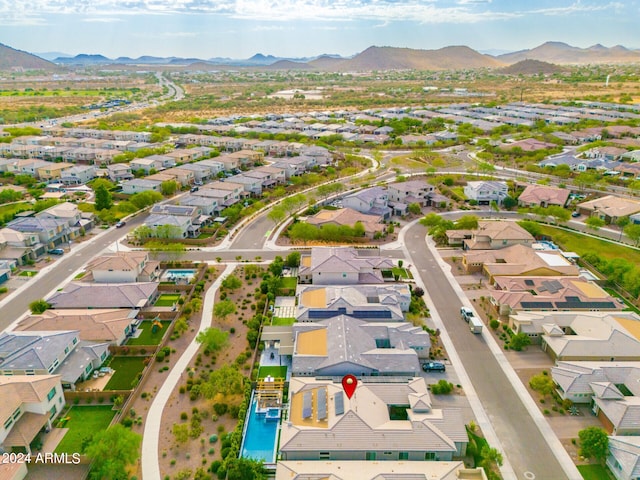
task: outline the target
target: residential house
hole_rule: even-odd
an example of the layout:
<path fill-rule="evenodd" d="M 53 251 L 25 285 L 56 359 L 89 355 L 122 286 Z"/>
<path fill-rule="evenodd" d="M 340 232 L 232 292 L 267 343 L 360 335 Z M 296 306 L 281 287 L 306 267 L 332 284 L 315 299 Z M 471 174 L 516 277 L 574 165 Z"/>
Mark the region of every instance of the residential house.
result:
<path fill-rule="evenodd" d="M 356 249 L 349 247 L 330 247 L 326 248 L 313 248 L 310 255 L 302 255 L 298 274 L 300 283 L 312 283 L 316 285 L 340 285 L 385 283 L 382 274 L 382 270 L 391 270 L 394 265 L 390 259 L 377 256 L 362 254 Z"/>
<path fill-rule="evenodd" d="M 107 254 L 97 257 L 87 264 L 86 270 L 90 272 L 92 280 L 97 283 L 122 283 L 153 282 L 159 279 L 160 271 L 160 262 L 155 260 L 151 260 L 147 251 L 130 251 Z"/>
<path fill-rule="evenodd" d="M 109 179 L 114 182 L 122 182 L 133 179 L 135 177 L 132 173 L 131 166 L 127 164 L 114 164 L 112 165 L 107 165 L 107 170 Z"/>
<path fill-rule="evenodd" d="M 59 415 L 65 406 L 65 402 L 60 375 L 52 375 L 44 374 L 39 376 L 28 375 L 0 376 L 0 420 L 3 425 L 0 429 L 0 452 L 10 452 L 18 448 L 31 454 L 31 445 L 41 431 L 52 429 L 52 423 Z M 20 480 L 25 477 L 20 475 L 20 471 L 14 471 L 2 470 L 5 465 L 12 466 L 7 462 L 0 467 L 0 477 L 6 480 Z M 25 466 L 22 473 L 26 473 L 26 463 L 13 462 L 14 465 L 21 465 Z"/>
<path fill-rule="evenodd" d="M 122 345 L 133 331 L 138 310 L 132 309 L 77 309 L 55 310 L 50 309 L 39 315 L 30 315 L 21 320 L 14 329 L 15 331 L 36 332 L 45 332 L 69 330 L 78 330 L 80 340 L 107 343 L 111 345 Z"/>
<path fill-rule="evenodd" d="M 109 355 L 108 344 L 104 343 L 89 342 L 80 340 L 78 329 L 65 331 L 37 332 L 12 331 L 0 334 L 0 350 L 3 354 L 3 361 L 0 367 L 0 376 L 25 375 L 44 375 L 53 374 L 60 375 L 63 388 L 73 389 L 76 383 L 87 379 L 95 369 L 100 367 Z"/>
<path fill-rule="evenodd" d="M 147 157 L 135 159 L 128 163 L 132 171 L 136 171 L 143 170 L 147 175 L 151 174 L 152 170 L 156 171 L 160 171 L 164 169 L 165 162 L 162 158 L 158 158 L 159 156 L 156 155 Z"/>
<path fill-rule="evenodd" d="M 399 480 L 488 480 L 482 468 L 466 468 L 463 461 L 439 462 L 434 461 L 424 462 L 390 461 L 381 462 L 365 461 L 316 461 L 278 461 L 276 467 L 275 480 L 307 480 L 312 479 L 351 480 L 356 478 L 360 480 L 380 480 L 393 478 Z M 631 476 L 623 480 L 632 480 Z"/>
<path fill-rule="evenodd" d="M 197 207 L 201 211 L 202 215 L 210 216 L 214 216 L 218 214 L 220 210 L 218 207 L 218 198 L 205 196 L 200 196 L 189 194 L 180 197 L 177 201 L 177 205 Z"/>
<path fill-rule="evenodd" d="M 20 265 L 28 264 L 30 260 L 35 260 L 37 256 L 45 254 L 47 247 L 40 242 L 40 238 L 37 232 L 20 232 L 7 227 L 0 229 L 0 260 L 6 261 Z"/>
<path fill-rule="evenodd" d="M 342 202 L 344 207 L 353 209 L 364 214 L 379 215 L 385 220 L 391 218 L 392 210 L 388 204 L 388 192 L 384 189 L 380 187 L 371 187 L 343 197 Z"/>
<path fill-rule="evenodd" d="M 17 218 L 8 223 L 7 227 L 14 231 L 20 232 L 24 234 L 26 238 L 32 238 L 37 235 L 40 245 L 33 245 L 33 249 L 39 252 L 54 248 L 61 244 L 68 243 L 73 237 L 67 221 L 51 218 L 47 218 L 26 216 Z"/>
<path fill-rule="evenodd" d="M 134 180 L 129 180 L 122 183 L 122 192 L 126 194 L 133 194 L 146 191 L 155 191 L 160 192 L 162 182 L 160 181 L 145 179 L 132 179 Z"/>
<path fill-rule="evenodd" d="M 328 318 L 320 316 L 316 319 L 303 322 L 297 322 L 291 327 L 294 345 L 291 372 L 293 376 L 326 376 L 341 377 L 347 374 L 362 376 L 417 376 L 421 370 L 420 359 L 429 358 L 430 341 L 428 333 L 407 322 L 382 322 L 377 319 L 371 322 L 346 315 L 339 315 Z"/>
<path fill-rule="evenodd" d="M 7 172 L 13 173 L 17 175 L 24 174 L 40 179 L 38 172 L 42 168 L 49 167 L 55 165 L 54 163 L 41 160 L 33 159 L 26 159 L 22 160 L 19 160 L 16 162 L 7 166 Z"/>
<path fill-rule="evenodd" d="M 110 284 L 79 282 L 70 282 L 60 291 L 56 292 L 46 300 L 54 309 L 72 309 L 87 308 L 96 309 L 101 308 L 106 309 L 115 308 L 138 309 L 153 305 L 158 295 L 158 284 L 154 282 L 148 282 L 116 284 Z"/>
<path fill-rule="evenodd" d="M 640 202 L 634 200 L 611 195 L 607 195 L 602 197 L 578 204 L 577 209 L 580 213 L 589 216 L 594 216 L 602 219 L 607 223 L 616 223 L 619 218 L 632 215 L 640 212 Z"/>
<path fill-rule="evenodd" d="M 217 172 L 214 172 L 211 167 L 206 165 L 202 165 L 199 161 L 195 163 L 180 165 L 180 170 L 187 170 L 193 172 L 193 183 L 201 185 L 206 182 L 210 180 L 215 176 Z"/>
<path fill-rule="evenodd" d="M 385 231 L 386 226 L 381 223 L 382 219 L 381 215 L 370 215 L 364 214 L 350 208 L 341 208 L 334 210 L 327 210 L 323 209 L 314 215 L 307 217 L 304 221 L 308 224 L 320 227 L 325 225 L 348 226 L 353 227 L 356 223 L 360 223 L 364 228 L 365 235 L 369 238 L 373 238 L 376 233 L 380 234 Z"/>
<path fill-rule="evenodd" d="M 487 276 L 490 284 L 494 283 L 496 277 L 503 276 L 578 276 L 580 272 L 578 267 L 564 256 L 561 251 L 543 251 L 535 250 L 527 245 L 517 244 L 499 250 L 477 251 L 470 251 L 463 253 L 462 264 L 468 273 L 474 273 L 481 272 Z"/>
<path fill-rule="evenodd" d="M 237 184 L 242 184 L 244 191 L 253 196 L 261 196 L 263 189 L 263 185 L 262 178 L 256 178 L 253 176 L 249 176 L 244 173 L 236 175 L 230 177 L 228 180 Z"/>
<path fill-rule="evenodd" d="M 518 203 L 520 206 L 531 207 L 542 207 L 557 206 L 564 207 L 568 200 L 570 194 L 570 190 L 543 185 L 529 184 L 518 198 Z"/>
<path fill-rule="evenodd" d="M 195 173 L 190 169 L 185 169 L 181 167 L 173 167 L 163 171 L 162 174 L 169 175 L 173 175 L 178 183 L 183 186 L 192 185 L 195 180 Z"/>
<path fill-rule="evenodd" d="M 492 202 L 495 202 L 500 205 L 504 199 L 504 198 L 508 196 L 508 187 L 505 181 L 470 181 L 464 188 L 464 193 L 467 199 L 475 201 L 480 205 L 488 205 Z"/>
<path fill-rule="evenodd" d="M 49 182 L 60 179 L 66 170 L 70 169 L 73 165 L 73 164 L 62 162 L 58 163 L 53 163 L 37 168 L 37 177 L 42 181 Z"/>
<path fill-rule="evenodd" d="M 579 277 L 523 277 L 498 276 L 494 278 L 495 289 L 490 292 L 492 302 L 496 307 L 500 315 L 507 315 L 515 311 L 528 310 L 558 311 L 569 310 L 597 311 L 604 310 L 620 310 L 625 306 L 617 301 L 596 284 Z"/>
<path fill-rule="evenodd" d="M 421 206 L 427 206 L 431 204 L 431 196 L 435 191 L 435 187 L 422 180 L 410 180 L 403 182 L 399 182 L 388 184 L 387 190 L 388 194 L 388 200 L 392 202 L 398 202 L 408 205 L 413 203 L 417 203 Z"/>
<path fill-rule="evenodd" d="M 62 184 L 67 185 L 80 185 L 85 184 L 95 178 L 96 174 L 95 167 L 91 166 L 87 166 L 77 165 L 79 166 L 74 166 L 64 171 L 61 176 L 59 180 Z"/>
<path fill-rule="evenodd" d="M 345 315 L 360 319 L 388 322 L 393 321 L 404 321 L 403 313 L 408 311 L 411 299 L 411 293 L 407 284 L 386 284 L 384 285 L 314 286 L 299 286 L 297 294 L 296 321 L 301 322 L 312 321 L 319 318 L 329 318 L 341 315 Z"/>
<path fill-rule="evenodd" d="M 606 460 L 609 470 L 617 480 L 635 480 L 640 477 L 640 436 L 636 435 L 632 436 L 609 436 L 609 453 Z"/>
<path fill-rule="evenodd" d="M 211 178 L 215 177 L 219 173 L 225 170 L 223 163 L 219 162 L 214 159 L 205 159 L 207 160 L 202 160 L 195 163 L 195 165 L 203 166 L 209 168 L 211 172 Z"/>
<path fill-rule="evenodd" d="M 421 378 L 410 379 L 404 383 L 394 383 L 392 389 L 388 383 L 360 383 L 351 399 L 345 396 L 341 384 L 330 381 L 300 377 L 293 377 L 290 382 L 287 421 L 282 424 L 280 434 L 280 460 L 289 461 L 307 460 L 410 461 L 422 462 L 426 460 L 450 461 L 455 457 L 464 456 L 468 439 L 462 416 L 457 409 L 433 409 L 425 380 Z M 407 420 L 392 420 L 389 413 L 391 405 L 406 407 Z"/>
<path fill-rule="evenodd" d="M 213 203 L 214 212 L 218 213 L 230 206 L 238 202 L 241 196 L 232 191 L 220 189 L 208 188 L 200 188 L 199 191 L 194 192 L 190 195 L 194 197 L 204 198 Z M 199 206 L 201 202 L 189 202 L 183 203 L 181 199 L 180 204 L 191 205 L 195 205 Z M 203 208 L 203 214 L 207 214 L 205 208 Z"/>
<path fill-rule="evenodd" d="M 478 221 L 478 229 L 470 231 L 471 237 L 462 239 L 463 249 L 468 250 L 484 250 L 499 249 L 518 244 L 529 245 L 534 243 L 535 239 L 531 234 L 514 222 L 502 221 Z"/>

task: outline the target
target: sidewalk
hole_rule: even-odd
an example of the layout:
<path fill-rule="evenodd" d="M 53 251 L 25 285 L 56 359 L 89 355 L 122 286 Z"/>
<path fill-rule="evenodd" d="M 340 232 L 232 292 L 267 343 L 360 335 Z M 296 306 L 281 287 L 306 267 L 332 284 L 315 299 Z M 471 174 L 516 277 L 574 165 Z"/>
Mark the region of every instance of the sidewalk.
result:
<path fill-rule="evenodd" d="M 158 453 L 161 423 L 164 408 L 177 384 L 180 382 L 182 374 L 192 359 L 197 353 L 200 345 L 194 340 L 180 357 L 169 373 L 165 381 L 154 398 L 148 413 L 143 434 L 141 463 L 142 467 L 142 479 L 147 480 L 158 480 L 162 478 L 160 473 Z M 198 333 L 211 326 L 215 295 L 222 282 L 236 267 L 237 263 L 229 263 L 221 274 L 207 291 L 204 300 L 200 324 Z"/>

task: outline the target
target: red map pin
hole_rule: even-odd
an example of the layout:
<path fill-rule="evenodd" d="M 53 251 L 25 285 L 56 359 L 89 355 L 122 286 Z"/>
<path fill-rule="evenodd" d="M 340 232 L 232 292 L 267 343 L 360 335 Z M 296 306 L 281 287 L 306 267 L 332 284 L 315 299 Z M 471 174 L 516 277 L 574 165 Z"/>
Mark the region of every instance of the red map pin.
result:
<path fill-rule="evenodd" d="M 351 399 L 356 389 L 357 385 L 357 378 L 353 375 L 350 374 L 343 377 L 342 381 L 342 385 L 345 392 L 348 398 Z"/>

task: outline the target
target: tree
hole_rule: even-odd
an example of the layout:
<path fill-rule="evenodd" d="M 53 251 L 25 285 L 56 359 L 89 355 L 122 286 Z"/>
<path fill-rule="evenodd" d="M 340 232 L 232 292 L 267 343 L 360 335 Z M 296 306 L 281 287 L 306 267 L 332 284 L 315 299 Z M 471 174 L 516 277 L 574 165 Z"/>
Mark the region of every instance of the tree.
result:
<path fill-rule="evenodd" d="M 596 231 L 598 230 L 605 225 L 605 221 L 602 219 L 598 217 L 590 217 L 585 220 L 585 224 L 590 228 Z"/>
<path fill-rule="evenodd" d="M 91 480 L 120 480 L 129 478 L 127 471 L 127 466 L 133 464 L 138 460 L 142 438 L 141 436 L 120 424 L 116 424 L 106 430 L 95 433 L 84 452 L 93 461 L 90 476 Z"/>
<path fill-rule="evenodd" d="M 236 276 L 232 274 L 231 274 L 224 279 L 221 284 L 223 288 L 228 289 L 232 291 L 236 290 L 242 286 L 242 281 Z"/>
<path fill-rule="evenodd" d="M 482 447 L 480 454 L 481 458 L 482 458 L 481 465 L 485 470 L 485 472 L 490 479 L 489 472 L 494 470 L 495 466 L 501 466 L 503 463 L 503 457 L 501 453 L 495 448 L 490 447 L 488 444 Z"/>
<path fill-rule="evenodd" d="M 478 217 L 475 215 L 464 215 L 458 219 L 455 223 L 455 229 L 461 229 L 470 230 L 478 228 Z"/>
<path fill-rule="evenodd" d="M 597 181 L 597 177 L 595 174 L 588 172 L 582 172 L 574 178 L 574 184 L 578 186 L 582 190 L 588 187 L 592 187 Z"/>
<path fill-rule="evenodd" d="M 234 458 L 229 462 L 227 472 L 227 480 L 262 480 L 267 478 L 262 461 L 257 461 L 252 459 L 240 458 Z"/>
<path fill-rule="evenodd" d="M 503 200 L 502 203 L 503 207 L 507 210 L 509 210 L 516 206 L 518 204 L 517 200 L 510 196 L 506 196 Z"/>
<path fill-rule="evenodd" d="M 205 348 L 212 352 L 216 352 L 224 348 L 227 344 L 229 333 L 213 327 L 210 327 L 197 334 L 196 340 L 197 342 L 205 346 Z"/>
<path fill-rule="evenodd" d="M 440 224 L 443 220 L 441 216 L 435 213 L 429 213 L 424 217 L 420 220 L 420 224 L 421 224 L 427 227 L 432 227 Z"/>
<path fill-rule="evenodd" d="M 236 312 L 236 306 L 232 301 L 228 300 L 223 300 L 216 303 L 214 307 L 214 315 L 222 320 L 225 320 L 227 316 Z"/>
<path fill-rule="evenodd" d="M 420 215 L 421 213 L 421 207 L 419 203 L 415 202 L 416 203 L 410 203 L 408 206 L 408 212 L 411 214 L 416 215 Z"/>
<path fill-rule="evenodd" d="M 34 301 L 29 304 L 29 306 L 31 313 L 36 315 L 41 314 L 48 309 L 51 308 L 51 305 L 43 299 L 39 299 Z"/>
<path fill-rule="evenodd" d="M 243 391 L 245 378 L 239 370 L 233 366 L 227 364 L 211 372 L 207 381 L 202 384 L 201 392 L 205 398 L 211 399 L 219 394 L 224 397 L 230 395 L 241 394 Z"/>
<path fill-rule="evenodd" d="M 108 189 L 102 184 L 96 188 L 95 193 L 95 208 L 97 211 L 110 209 L 113 205 L 112 196 Z"/>
<path fill-rule="evenodd" d="M 543 373 L 532 376 L 529 382 L 529 385 L 533 390 L 538 392 L 545 396 L 552 393 L 555 389 L 555 385 L 551 377 L 545 374 Z"/>
<path fill-rule="evenodd" d="M 361 237 L 365 236 L 366 231 L 364 225 L 359 221 L 354 224 L 353 228 L 353 232 L 354 236 L 359 237 Z"/>
<path fill-rule="evenodd" d="M 628 236 L 633 242 L 636 247 L 640 242 L 640 224 L 629 224 L 624 227 L 624 234 Z"/>
<path fill-rule="evenodd" d="M 301 254 L 300 252 L 294 251 L 287 255 L 286 259 L 285 260 L 285 264 L 286 266 L 291 268 L 295 268 L 300 266 Z"/>
<path fill-rule="evenodd" d="M 494 200 L 493 199 L 490 203 L 490 212 L 499 212 L 500 208 L 498 202 L 497 202 Z"/>
<path fill-rule="evenodd" d="M 283 221 L 287 216 L 287 213 L 282 206 L 275 206 L 268 212 L 267 217 L 270 220 L 276 225 Z"/>
<path fill-rule="evenodd" d="M 159 225 L 155 228 L 154 232 L 154 236 L 158 238 L 167 239 L 171 239 L 182 238 L 183 236 L 181 228 L 176 225 L 168 224 Z"/>
<path fill-rule="evenodd" d="M 139 209 L 144 208 L 158 202 L 162 200 L 162 194 L 158 192 L 154 191 L 147 191 L 141 192 L 135 194 L 130 197 L 129 201 Z"/>
<path fill-rule="evenodd" d="M 516 351 L 521 351 L 525 347 L 531 344 L 531 340 L 527 334 L 521 332 L 512 336 L 509 342 L 510 348 Z"/>
<path fill-rule="evenodd" d="M 143 224 L 133 230 L 132 235 L 138 242 L 144 242 L 150 238 L 154 233 L 153 229 L 148 226 Z"/>
<path fill-rule="evenodd" d="M 163 181 L 160 186 L 161 191 L 162 195 L 167 196 L 171 196 L 175 194 L 178 189 L 178 183 L 174 180 L 166 180 L 168 181 Z"/>
<path fill-rule="evenodd" d="M 313 240 L 316 236 L 317 229 L 312 225 L 305 222 L 297 222 L 290 228 L 289 233 L 290 238 L 294 240 L 302 240 L 305 246 L 309 240 Z"/>
<path fill-rule="evenodd" d="M 541 232 L 541 226 L 536 222 L 528 220 L 523 220 L 516 223 L 528 232 L 534 237 L 540 236 Z"/>
<path fill-rule="evenodd" d="M 608 435 L 606 431 L 599 427 L 591 426 L 579 431 L 578 435 L 580 443 L 580 447 L 579 454 L 584 457 L 589 458 L 594 458 L 603 463 L 608 454 Z"/>

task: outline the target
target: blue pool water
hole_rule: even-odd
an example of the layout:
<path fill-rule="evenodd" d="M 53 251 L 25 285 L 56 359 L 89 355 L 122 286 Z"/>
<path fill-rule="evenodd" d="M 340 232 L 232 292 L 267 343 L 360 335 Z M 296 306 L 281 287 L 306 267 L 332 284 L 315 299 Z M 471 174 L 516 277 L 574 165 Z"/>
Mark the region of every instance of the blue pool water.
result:
<path fill-rule="evenodd" d="M 179 270 L 166 270 L 164 277 L 167 279 L 185 279 L 189 282 L 195 275 L 196 270 L 190 269 L 181 269 Z"/>
<path fill-rule="evenodd" d="M 250 412 L 243 441 L 241 457 L 246 458 L 252 458 L 258 460 L 264 460 L 265 463 L 275 463 L 276 455 L 276 442 L 279 419 L 273 418 L 269 420 L 265 414 L 258 414 L 255 412 L 256 400 L 254 399 L 251 404 Z"/>

